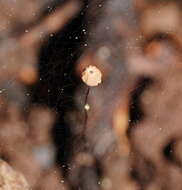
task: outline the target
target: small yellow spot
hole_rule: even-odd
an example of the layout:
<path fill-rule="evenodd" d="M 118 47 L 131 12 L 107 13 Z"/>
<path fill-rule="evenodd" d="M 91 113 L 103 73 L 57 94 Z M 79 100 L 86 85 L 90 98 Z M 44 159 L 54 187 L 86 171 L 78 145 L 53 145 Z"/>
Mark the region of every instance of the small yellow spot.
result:
<path fill-rule="evenodd" d="M 87 112 L 88 110 L 89 112 L 90 108 L 89 104 L 85 104 L 85 105 L 84 107 Z"/>
<path fill-rule="evenodd" d="M 89 86 L 96 86 L 101 83 L 102 79 L 102 74 L 100 70 L 95 66 L 90 66 L 92 65 L 88 66 L 82 74 L 82 79 L 85 84 Z"/>

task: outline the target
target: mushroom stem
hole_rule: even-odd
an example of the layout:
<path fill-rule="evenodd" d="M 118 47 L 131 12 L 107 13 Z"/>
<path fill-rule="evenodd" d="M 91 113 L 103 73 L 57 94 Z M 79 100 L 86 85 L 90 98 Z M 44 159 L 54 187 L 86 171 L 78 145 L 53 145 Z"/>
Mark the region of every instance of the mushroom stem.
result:
<path fill-rule="evenodd" d="M 87 124 L 88 115 L 87 111 L 89 110 L 84 109 L 84 119 L 83 132 L 82 133 L 84 137 L 85 135 L 86 126 Z M 84 107 L 87 103 L 87 102 L 90 90 L 90 88 L 88 85 L 85 97 Z"/>

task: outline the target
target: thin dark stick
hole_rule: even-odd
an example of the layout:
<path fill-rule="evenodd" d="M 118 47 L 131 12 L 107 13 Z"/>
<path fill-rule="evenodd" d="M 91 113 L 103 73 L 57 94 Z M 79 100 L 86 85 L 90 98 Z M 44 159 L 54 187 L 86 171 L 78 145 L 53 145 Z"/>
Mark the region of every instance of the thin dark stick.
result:
<path fill-rule="evenodd" d="M 84 106 L 84 109 L 84 122 L 82 135 L 83 135 L 84 137 L 86 128 L 88 116 L 87 110 L 85 108 Z M 84 105 L 85 106 L 87 104 L 88 96 L 90 91 L 90 87 L 88 87 L 86 93 Z"/>

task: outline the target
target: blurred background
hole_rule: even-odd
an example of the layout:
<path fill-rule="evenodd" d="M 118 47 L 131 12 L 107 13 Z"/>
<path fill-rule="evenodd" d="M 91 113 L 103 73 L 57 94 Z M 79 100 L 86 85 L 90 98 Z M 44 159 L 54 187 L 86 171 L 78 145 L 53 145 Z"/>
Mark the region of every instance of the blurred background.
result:
<path fill-rule="evenodd" d="M 182 40 L 181 35 L 182 2 L 177 0 L 61 0 L 0 0 L 0 145 L 0 189 L 5 190 L 146 190 L 182 190 L 182 185 L 182 79 Z M 102 83 L 94 87 L 89 86 L 81 80 L 83 72 L 88 66 L 95 66 L 102 74 Z"/>

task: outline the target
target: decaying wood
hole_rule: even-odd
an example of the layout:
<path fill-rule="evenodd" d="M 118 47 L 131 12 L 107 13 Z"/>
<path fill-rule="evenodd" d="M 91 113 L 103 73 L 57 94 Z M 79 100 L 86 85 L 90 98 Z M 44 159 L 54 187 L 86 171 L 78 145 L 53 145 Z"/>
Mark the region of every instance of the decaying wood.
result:
<path fill-rule="evenodd" d="M 52 130 L 56 118 L 55 113 L 45 106 L 34 106 L 29 104 L 29 99 L 30 95 L 26 87 L 35 83 L 39 79 L 38 72 L 38 58 L 41 45 L 45 42 L 47 38 L 63 28 L 70 20 L 77 15 L 81 8 L 81 1 L 74 0 L 64 3 L 53 9 L 47 14 L 44 13 L 56 3 L 51 0 L 33 2 L 35 1 L 26 2 L 22 1 L 11 1 L 7 0 L 0 3 L 2 10 L 0 14 L 1 21 L 0 28 L 0 90 L 1 88 L 0 97 L 1 104 L 0 113 L 0 153 L 1 157 L 8 161 L 16 170 L 24 174 L 28 182 L 31 189 L 68 189 L 66 182 L 62 175 L 62 171 L 59 171 L 56 165 L 56 151 L 52 137 Z M 2 171 L 0 170 L 2 181 L 0 187 L 2 190 L 13 189 L 29 189 L 28 185 L 24 182 L 22 177 L 15 173 L 2 162 Z"/>
<path fill-rule="evenodd" d="M 157 1 L 145 0 L 93 0 L 88 2 L 80 0 L 58 1 L 54 0 L 38 1 L 17 1 L 3 0 L 0 4 L 2 9 L 0 16 L 1 21 L 0 28 L 0 157 L 5 160 L 17 171 L 23 174 L 32 189 L 39 190 L 43 189 L 50 190 L 54 189 L 73 190 L 161 190 L 182 189 L 182 170 L 181 140 L 182 136 L 181 119 L 182 68 L 181 63 L 182 42 L 181 37 L 181 16 L 182 5 L 179 0 L 161 0 Z M 49 92 L 45 91 L 48 86 L 56 84 L 48 80 L 41 84 L 38 69 L 45 66 L 49 61 L 45 61 L 45 65 L 39 65 L 41 47 L 47 48 L 48 56 L 52 66 L 57 67 L 53 51 L 48 52 L 51 48 L 62 55 L 59 66 L 63 69 L 68 68 L 69 72 L 60 73 L 58 68 L 52 73 L 43 68 L 43 72 L 48 72 L 51 77 L 61 84 L 56 91 L 50 92 L 51 101 L 56 101 L 55 97 L 60 96 L 67 90 L 61 102 L 62 107 L 54 102 L 55 107 L 50 108 L 46 98 Z M 17 178 L 17 174 L 5 164 L 10 172 L 1 173 L 0 166 L 0 189 L 6 190 L 5 185 L 9 183 L 7 173 L 11 174 Z M 55 126 L 59 126 L 59 132 L 64 134 L 56 134 L 62 143 L 56 145 L 51 132 Z M 14 184 L 24 185 L 20 189 L 29 187 L 22 176 L 17 179 L 12 179 Z M 44 91 L 40 102 L 33 99 L 32 95 Z M 56 149 L 62 153 L 63 157 L 56 163 Z M 51 45 L 48 49 L 46 43 L 51 43 L 56 40 L 61 41 L 58 46 Z M 70 97 L 73 104 L 67 105 L 66 95 Z M 34 85 L 40 87 L 40 92 L 34 92 Z M 75 51 L 68 55 L 66 47 Z M 80 31 L 80 36 L 73 36 Z M 58 79 L 57 75 L 65 75 Z M 67 143 L 71 146 L 61 146 Z"/>
<path fill-rule="evenodd" d="M 101 85 L 92 89 L 87 100 L 90 107 L 88 115 L 86 138 L 82 149 L 76 150 L 91 153 L 100 166 L 103 175 L 95 175 L 95 182 L 99 183 L 91 189 L 174 189 L 181 189 L 181 170 L 179 166 L 180 160 L 180 154 L 173 154 L 173 150 L 169 153 L 165 153 L 166 149 L 172 146 L 178 148 L 179 153 L 179 145 L 175 146 L 179 141 L 181 134 L 180 128 L 181 122 L 180 83 L 181 67 L 181 41 L 180 37 L 181 29 L 182 28 L 178 27 L 181 20 L 181 6 L 179 1 L 171 1 L 167 2 L 161 1 L 153 4 L 149 1 L 135 1 L 135 3 L 128 1 L 107 1 L 107 2 L 98 1 L 91 3 L 92 8 L 99 7 L 101 8 L 94 13 L 90 13 L 88 19 L 89 26 L 96 22 L 89 32 L 88 49 L 81 58 L 77 69 L 79 73 L 90 65 L 94 65 L 102 70 L 103 80 Z M 144 77 L 154 81 L 149 88 L 140 97 L 140 107 L 144 114 L 144 119 L 130 128 L 130 105 L 133 101 L 132 97 L 132 93 L 137 87 L 138 81 Z M 90 184 L 82 181 L 76 186 L 83 185 L 83 189 L 87 189 Z M 84 90 L 80 90 L 77 95 L 84 94 Z M 80 170 L 83 170 L 83 166 L 79 163 Z"/>
<path fill-rule="evenodd" d="M 5 162 L 1 160 L 0 163 L 0 189 L 3 190 L 29 190 L 30 188 L 25 178 L 19 173 L 15 171 Z"/>

